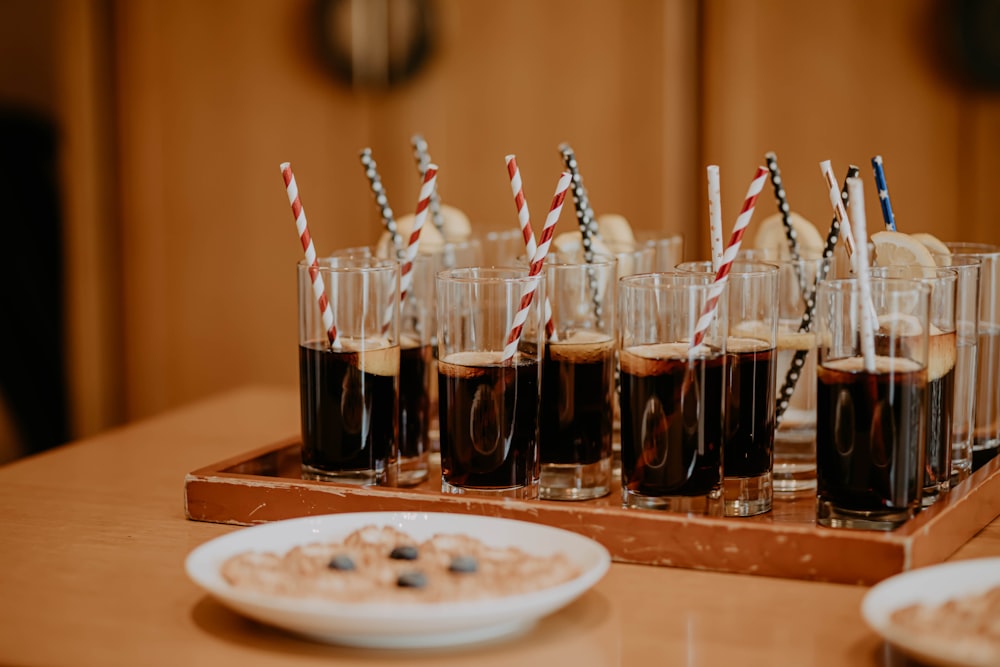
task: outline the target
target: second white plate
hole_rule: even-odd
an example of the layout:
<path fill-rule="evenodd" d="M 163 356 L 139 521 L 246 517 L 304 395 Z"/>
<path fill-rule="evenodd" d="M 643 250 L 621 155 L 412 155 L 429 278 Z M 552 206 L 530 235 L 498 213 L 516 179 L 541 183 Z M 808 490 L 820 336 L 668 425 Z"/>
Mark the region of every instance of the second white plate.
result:
<path fill-rule="evenodd" d="M 895 611 L 913 604 L 939 605 L 952 598 L 981 593 L 994 586 L 1000 585 L 1000 557 L 957 561 L 921 568 L 893 576 L 877 584 L 866 594 L 862 604 L 862 614 L 868 625 L 886 640 L 910 656 L 931 664 L 943 667 L 996 667 L 996 659 L 983 659 L 979 656 L 965 652 L 955 642 L 948 642 L 915 633 L 892 623 L 891 616 Z"/>

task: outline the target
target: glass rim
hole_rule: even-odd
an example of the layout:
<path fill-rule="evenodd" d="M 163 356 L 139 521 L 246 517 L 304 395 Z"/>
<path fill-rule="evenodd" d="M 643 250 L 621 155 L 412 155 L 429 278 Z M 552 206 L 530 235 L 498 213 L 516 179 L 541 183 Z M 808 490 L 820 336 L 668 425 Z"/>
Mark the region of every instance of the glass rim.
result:
<path fill-rule="evenodd" d="M 779 261 L 761 260 L 757 260 L 741 261 L 737 260 L 732 263 L 729 275 L 738 274 L 742 276 L 761 276 L 779 272 L 781 267 Z M 679 273 L 689 273 L 693 274 L 704 273 L 710 273 L 714 275 L 716 271 L 709 269 L 703 270 L 695 270 L 691 268 L 680 268 L 687 265 L 692 267 L 696 265 L 704 264 L 710 267 L 713 262 L 710 260 L 690 260 L 678 264 L 676 268 L 680 269 Z M 735 271 L 737 266 L 744 267 L 761 267 L 748 270 Z"/>
<path fill-rule="evenodd" d="M 962 256 L 1000 258 L 1000 245 L 978 242 L 952 241 L 954 242 L 945 242 L 945 246 L 952 251 L 950 254 L 938 253 L 932 253 L 932 255 L 939 256 Z"/>
<path fill-rule="evenodd" d="M 703 283 L 688 283 L 684 284 L 675 282 L 654 282 L 658 279 L 669 278 L 676 276 L 687 278 L 702 275 L 706 276 L 713 275 L 706 272 L 680 271 L 663 271 L 661 272 L 648 272 L 623 276 L 618 279 L 619 287 L 640 290 L 655 290 L 659 288 L 697 288 L 701 290 L 707 290 L 715 284 L 714 279 Z"/>
<path fill-rule="evenodd" d="M 310 271 L 315 268 L 324 273 L 387 273 L 398 272 L 401 266 L 400 260 L 361 255 L 348 255 L 344 256 L 336 256 L 318 257 L 314 268 L 305 258 L 298 260 L 297 265 L 300 269 Z M 349 264 L 338 266 L 330 265 L 330 261 L 343 262 L 349 262 Z"/>
<path fill-rule="evenodd" d="M 883 267 L 870 267 L 869 272 L 874 277 L 881 279 L 889 279 L 900 278 L 906 280 L 912 280 L 922 282 L 934 282 L 938 280 L 957 281 L 959 277 L 959 271 L 949 266 L 937 266 L 933 267 L 925 266 L 885 266 Z M 911 276 L 899 275 L 901 276 L 885 275 L 885 273 L 893 269 L 904 271 L 912 271 L 916 270 L 926 272 L 934 272 L 935 275 Z"/>
<path fill-rule="evenodd" d="M 594 260 L 589 262 L 584 259 L 581 261 L 573 261 L 561 258 L 559 253 L 550 253 L 546 258 L 545 267 L 576 267 L 599 266 L 615 266 L 618 262 L 618 258 L 610 254 L 594 252 L 592 256 Z"/>
<path fill-rule="evenodd" d="M 923 293 L 930 293 L 930 286 L 927 282 L 905 278 L 875 276 L 871 276 L 875 281 L 889 285 L 896 285 L 909 288 L 909 290 L 903 289 L 898 290 L 899 292 L 910 291 L 917 291 Z M 848 288 L 852 291 L 860 291 L 860 279 L 856 277 L 852 278 L 840 278 L 820 281 L 817 286 L 817 290 L 845 292 Z"/>
<path fill-rule="evenodd" d="M 435 275 L 437 281 L 459 284 L 509 284 L 514 285 L 531 283 L 543 277 L 545 272 L 530 276 L 528 267 L 504 266 L 477 266 L 473 267 L 459 267 L 438 271 Z"/>

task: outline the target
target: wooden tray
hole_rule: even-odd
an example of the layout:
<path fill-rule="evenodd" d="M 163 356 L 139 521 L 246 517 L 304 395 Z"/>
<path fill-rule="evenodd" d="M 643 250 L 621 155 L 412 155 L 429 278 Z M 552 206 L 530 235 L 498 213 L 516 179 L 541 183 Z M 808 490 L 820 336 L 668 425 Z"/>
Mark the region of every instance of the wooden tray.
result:
<path fill-rule="evenodd" d="M 561 527 L 589 536 L 608 548 L 614 560 L 622 562 L 869 585 L 902 571 L 941 562 L 1000 514 L 1000 458 L 995 459 L 912 520 L 890 533 L 824 528 L 815 525 L 815 497 L 776 500 L 772 512 L 752 518 L 712 518 L 621 508 L 618 484 L 606 498 L 580 502 L 548 501 L 522 501 L 441 494 L 439 469 L 433 466 L 428 481 L 414 488 L 361 487 L 300 479 L 299 438 L 291 438 L 188 473 L 185 485 L 186 515 L 193 520 L 245 525 L 310 515 L 364 511 L 406 510 L 463 513 L 512 518 Z"/>

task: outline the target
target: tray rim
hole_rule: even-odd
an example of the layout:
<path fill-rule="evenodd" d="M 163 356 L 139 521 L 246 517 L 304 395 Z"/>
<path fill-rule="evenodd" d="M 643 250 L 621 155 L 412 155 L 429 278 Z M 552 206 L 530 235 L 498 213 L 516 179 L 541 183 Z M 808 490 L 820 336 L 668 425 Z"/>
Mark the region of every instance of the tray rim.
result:
<path fill-rule="evenodd" d="M 945 498 L 923 510 L 913 519 L 891 532 L 857 531 L 797 523 L 784 524 L 729 517 L 709 517 L 629 509 L 618 506 L 589 506 L 584 502 L 500 499 L 448 494 L 400 487 L 366 487 L 330 482 L 229 472 L 225 469 L 301 444 L 299 436 L 290 436 L 193 470 L 185 476 L 185 515 L 191 520 L 242 525 L 251 525 L 277 519 L 209 518 L 192 510 L 192 498 L 196 500 L 205 485 L 297 491 L 301 493 L 320 493 L 322 497 L 402 503 L 413 506 L 436 505 L 426 511 L 488 514 L 516 518 L 574 529 L 572 525 L 551 522 L 556 517 L 570 518 L 584 514 L 606 522 L 625 517 L 641 517 L 644 524 L 660 527 L 674 526 L 689 531 L 764 536 L 778 542 L 792 538 L 834 540 L 839 548 L 864 548 L 888 550 L 899 563 L 866 582 L 851 580 L 844 583 L 874 583 L 892 574 L 943 561 L 1000 514 L 1000 457 L 993 460 L 947 494 Z M 965 530 L 948 530 L 955 514 L 966 517 Z M 616 562 L 647 562 L 624 557 L 609 547 Z M 689 565 L 683 567 L 718 570 L 720 568 Z M 330 514 L 331 508 L 325 507 L 318 510 Z M 550 517 L 549 521 L 538 520 L 539 516 Z M 787 578 L 815 578 L 791 575 Z M 720 571 L 740 571 L 725 568 Z"/>

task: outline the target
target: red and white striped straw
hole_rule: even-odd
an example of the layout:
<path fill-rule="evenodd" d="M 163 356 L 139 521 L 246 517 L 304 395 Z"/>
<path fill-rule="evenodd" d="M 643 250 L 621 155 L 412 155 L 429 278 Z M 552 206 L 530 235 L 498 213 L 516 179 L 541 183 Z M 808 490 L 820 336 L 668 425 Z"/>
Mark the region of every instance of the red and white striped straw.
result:
<path fill-rule="evenodd" d="M 562 210 L 571 179 L 571 173 L 563 171 L 560 177 L 540 238 L 529 271 L 529 277 L 536 277 L 542 270 L 554 233 L 554 229 Z M 529 282 L 522 294 L 520 305 L 511 325 L 501 361 L 506 362 L 512 359 L 516 352 L 533 296 L 538 286 L 538 280 Z"/>
<path fill-rule="evenodd" d="M 340 337 L 335 325 L 332 312 L 325 291 L 325 285 L 319 269 L 316 251 L 308 229 L 306 216 L 300 199 L 296 182 L 289 163 L 281 163 L 280 168 L 285 185 L 288 198 L 304 252 L 306 261 L 309 264 L 313 290 L 321 315 L 323 325 L 332 346 L 336 348 L 341 347 Z"/>
<path fill-rule="evenodd" d="M 721 194 L 719 170 L 718 165 L 708 165 L 707 170 L 709 210 L 711 250 L 713 271 L 718 271 L 721 264 L 724 251 L 721 204 Z"/>
<path fill-rule="evenodd" d="M 751 219 L 755 208 L 756 201 L 767 179 L 769 172 L 765 167 L 758 166 L 755 176 L 748 189 L 739 215 L 734 225 L 729 243 L 725 250 L 714 280 L 708 292 L 708 296 L 702 312 L 696 325 L 696 329 L 692 338 L 690 349 L 694 349 L 701 344 L 710 325 L 716 314 L 720 297 L 727 282 L 732 265 L 739 251 L 745 230 Z"/>
<path fill-rule="evenodd" d="M 535 238 L 531 226 L 529 212 L 523 192 L 523 186 L 515 155 L 506 155 L 505 160 L 510 181 L 511 189 L 517 211 L 518 219 L 524 242 L 529 263 L 533 260 L 536 250 Z"/>
<path fill-rule="evenodd" d="M 438 170 L 437 164 L 429 164 L 425 172 L 423 182 L 420 190 L 416 212 L 411 233 L 408 242 L 404 262 L 401 268 L 400 291 L 400 303 L 404 302 L 413 281 L 413 264 L 418 253 L 420 234 L 428 216 L 431 199 L 435 189 Z"/>
<path fill-rule="evenodd" d="M 860 270 L 857 275 L 860 292 L 861 306 L 861 347 L 866 372 L 875 373 L 875 355 L 874 332 L 878 325 L 877 314 L 874 309 L 870 282 L 867 240 L 866 218 L 864 208 L 864 194 L 862 181 L 858 178 L 847 178 L 851 214 L 860 242 L 857 246 L 857 265 Z"/>
<path fill-rule="evenodd" d="M 825 160 L 820 163 L 820 167 L 829 190 L 831 204 L 834 210 L 834 214 L 841 228 L 841 235 L 845 244 L 845 249 L 851 262 L 852 269 L 857 272 L 856 259 L 855 261 L 856 244 L 849 219 L 842 200 L 841 192 L 832 169 L 831 160 Z"/>
<path fill-rule="evenodd" d="M 523 184 L 516 161 L 516 155 L 507 155 L 505 159 L 523 240 L 529 265 L 533 264 L 537 251 L 537 245 L 531 225 L 529 211 L 523 192 Z M 546 295 L 544 306 L 544 315 L 546 323 L 546 334 L 549 339 L 554 338 L 555 330 L 550 301 Z"/>

